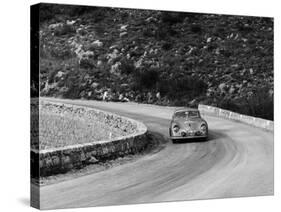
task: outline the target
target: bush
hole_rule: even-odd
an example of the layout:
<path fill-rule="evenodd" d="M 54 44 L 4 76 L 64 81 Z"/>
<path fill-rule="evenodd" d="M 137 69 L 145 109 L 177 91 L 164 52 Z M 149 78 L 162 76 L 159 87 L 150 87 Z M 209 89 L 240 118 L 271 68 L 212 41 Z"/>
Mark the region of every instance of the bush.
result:
<path fill-rule="evenodd" d="M 74 16 L 80 16 L 87 13 L 89 14 L 93 14 L 93 18 L 95 15 L 96 21 L 99 21 L 103 19 L 104 15 L 104 8 L 100 7 L 87 6 L 71 5 L 51 4 L 45 3 L 40 5 L 40 9 L 39 13 L 40 13 L 40 23 L 50 20 L 59 16 L 67 16 L 65 17 Z"/>
<path fill-rule="evenodd" d="M 50 83 L 54 83 L 55 81 L 55 77 L 57 73 L 57 70 L 52 70 L 49 72 L 48 79 L 49 84 Z"/>
<path fill-rule="evenodd" d="M 80 77 L 80 73 L 79 70 L 72 70 L 74 71 L 70 71 L 66 77 L 65 81 L 65 85 L 68 89 L 63 95 L 64 99 L 65 98 L 75 99 L 80 97 L 79 95 L 81 91 L 80 88 L 81 81 Z"/>
<path fill-rule="evenodd" d="M 46 54 L 47 55 L 49 53 L 51 57 L 58 59 L 68 59 L 74 56 L 74 54 L 71 50 L 70 48 L 65 48 L 59 47 L 57 48 L 53 48 L 49 51 L 51 52 L 46 51 L 42 52 L 41 50 L 42 54 Z"/>
<path fill-rule="evenodd" d="M 82 58 L 80 61 L 80 67 L 84 69 L 93 69 L 95 66 L 94 62 L 90 59 L 88 58 Z"/>
<path fill-rule="evenodd" d="M 149 27 L 148 28 L 144 28 L 143 31 L 143 36 L 148 37 L 153 37 L 154 36 L 153 29 Z"/>
<path fill-rule="evenodd" d="M 76 32 L 75 28 L 71 25 L 68 25 L 64 24 L 63 26 L 55 28 L 54 33 L 55 36 L 57 36 L 70 35 Z"/>
<path fill-rule="evenodd" d="M 163 11 L 161 14 L 161 19 L 163 23 L 174 24 L 178 23 L 183 22 L 183 21 L 186 16 L 186 14 L 181 12 L 175 12 Z"/>
<path fill-rule="evenodd" d="M 135 82 L 134 82 L 133 86 L 135 90 L 139 90 L 141 91 L 144 89 L 151 89 L 156 86 L 156 84 L 159 80 L 159 74 L 157 70 L 155 69 L 150 69 L 152 68 L 146 69 L 148 68 L 143 68 L 143 69 L 136 71 L 134 75 Z"/>
<path fill-rule="evenodd" d="M 51 4 L 42 4 L 40 5 L 39 14 L 40 21 L 41 23 L 43 22 L 51 19 L 54 18 L 54 15 L 57 14 L 61 13 L 61 9 L 60 9 L 59 5 Z"/>
<path fill-rule="evenodd" d="M 132 61 L 127 59 L 123 59 L 122 61 L 121 59 L 121 66 L 119 67 L 121 71 L 121 75 L 122 74 L 128 75 L 134 72 L 135 71 L 135 67 Z"/>
<path fill-rule="evenodd" d="M 252 95 L 243 97 L 236 100 L 233 100 L 229 97 L 221 97 L 217 104 L 217 106 L 223 109 L 231 110 L 231 111 L 251 116 L 258 117 L 266 119 L 273 120 L 274 116 L 273 96 L 270 96 L 268 90 L 269 92 L 269 87 L 267 86 L 266 86 L 254 89 L 253 93 Z"/>
<path fill-rule="evenodd" d="M 165 41 L 162 45 L 162 49 L 167 51 L 171 49 L 173 46 L 171 42 L 167 41 Z"/>
<path fill-rule="evenodd" d="M 194 33 L 201 34 L 202 33 L 202 29 L 200 25 L 196 24 L 195 24 L 191 26 L 191 31 Z"/>
<path fill-rule="evenodd" d="M 219 100 L 218 104 L 218 108 L 219 107 L 223 109 L 239 112 L 243 112 L 241 111 L 241 107 L 238 106 L 237 103 L 234 102 L 231 97 L 227 96 L 228 97 L 223 97 L 223 98 Z"/>
<path fill-rule="evenodd" d="M 259 117 L 267 119 L 273 120 L 274 116 L 274 111 L 273 96 L 270 96 L 269 93 L 269 87 L 267 86 L 263 86 L 265 87 L 262 87 L 254 89 L 253 93 L 254 94 L 249 97 L 245 99 L 245 105 L 248 109 L 248 114 L 252 116 Z"/>
<path fill-rule="evenodd" d="M 170 27 L 163 24 L 159 24 L 156 29 L 155 32 L 155 38 L 158 40 L 162 40 L 166 39 L 167 35 L 168 37 L 169 32 L 168 28 Z"/>
<path fill-rule="evenodd" d="M 160 81 L 158 88 L 162 96 L 167 96 L 168 99 L 172 101 L 175 105 L 181 106 L 182 105 L 187 105 L 187 103 L 195 98 L 199 97 L 206 94 L 205 93 L 207 88 L 207 86 L 203 81 L 193 77 L 189 76 L 177 76 L 170 79 L 171 80 L 164 79 Z"/>

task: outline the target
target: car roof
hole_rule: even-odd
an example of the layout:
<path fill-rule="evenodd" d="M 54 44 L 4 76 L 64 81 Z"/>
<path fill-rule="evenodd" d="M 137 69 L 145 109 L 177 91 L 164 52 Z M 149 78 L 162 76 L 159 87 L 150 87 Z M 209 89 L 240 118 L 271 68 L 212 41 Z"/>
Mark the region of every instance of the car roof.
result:
<path fill-rule="evenodd" d="M 181 112 L 194 111 L 200 111 L 198 109 L 194 108 L 179 108 L 175 110 L 174 113 Z"/>

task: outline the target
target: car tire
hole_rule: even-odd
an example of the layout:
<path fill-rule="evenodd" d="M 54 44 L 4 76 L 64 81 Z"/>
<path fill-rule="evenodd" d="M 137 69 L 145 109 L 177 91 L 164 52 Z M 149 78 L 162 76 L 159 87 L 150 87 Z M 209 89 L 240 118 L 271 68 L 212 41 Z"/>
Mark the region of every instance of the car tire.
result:
<path fill-rule="evenodd" d="M 173 142 L 174 144 L 179 142 L 178 141 L 177 139 L 170 139 L 172 140 L 172 144 Z"/>

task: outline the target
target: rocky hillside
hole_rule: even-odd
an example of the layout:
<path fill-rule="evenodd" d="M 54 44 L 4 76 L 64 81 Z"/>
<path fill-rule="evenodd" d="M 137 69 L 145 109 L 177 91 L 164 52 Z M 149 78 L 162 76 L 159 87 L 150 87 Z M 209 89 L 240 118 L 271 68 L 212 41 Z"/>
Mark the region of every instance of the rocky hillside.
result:
<path fill-rule="evenodd" d="M 78 98 L 117 101 L 132 101 L 166 105 L 184 105 L 195 106 L 200 102 L 221 107 L 243 113 L 273 120 L 273 19 L 269 18 L 187 13 L 164 12 L 149 10 L 140 10 L 73 6 L 42 4 L 40 13 L 40 96 L 57 96 L 67 98 Z"/>

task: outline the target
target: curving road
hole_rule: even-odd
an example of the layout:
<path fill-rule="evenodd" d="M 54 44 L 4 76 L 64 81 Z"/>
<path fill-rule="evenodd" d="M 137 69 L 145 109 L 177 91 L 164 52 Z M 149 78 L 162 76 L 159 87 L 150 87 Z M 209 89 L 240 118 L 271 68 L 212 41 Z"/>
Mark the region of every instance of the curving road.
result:
<path fill-rule="evenodd" d="M 167 143 L 164 149 L 158 153 L 145 155 L 137 161 L 112 168 L 105 171 L 42 187 L 40 191 L 41 208 L 45 209 L 125 204 L 183 200 L 214 198 L 220 198 L 263 195 L 272 195 L 274 186 L 273 147 L 273 134 L 241 123 L 209 116 L 204 116 L 209 124 L 210 132 L 210 140 L 206 142 L 183 143 L 177 144 Z M 150 130 L 168 137 L 168 127 L 173 108 L 146 105 L 131 103 L 110 103 L 91 101 L 50 99 L 56 101 L 93 107 L 112 112 L 139 120 L 146 124 Z"/>

